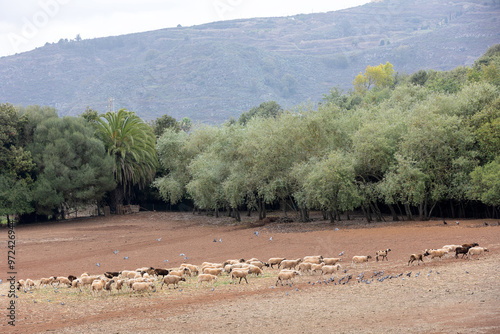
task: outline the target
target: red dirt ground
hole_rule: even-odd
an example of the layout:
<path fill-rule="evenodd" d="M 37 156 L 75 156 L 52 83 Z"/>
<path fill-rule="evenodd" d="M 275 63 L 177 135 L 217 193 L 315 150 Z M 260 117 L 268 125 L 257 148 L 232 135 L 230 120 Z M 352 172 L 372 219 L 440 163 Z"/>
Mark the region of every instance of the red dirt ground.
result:
<path fill-rule="evenodd" d="M 155 212 L 141 213 L 133 215 L 75 219 L 70 221 L 16 227 L 16 279 L 69 275 L 94 274 L 148 266 L 170 268 L 186 262 L 198 265 L 205 261 L 222 262 L 228 259 L 256 257 L 265 261 L 276 256 L 292 259 L 313 255 L 336 257 L 343 251 L 342 271 L 335 275 L 335 281 L 350 273 L 354 278 L 346 285 L 336 285 L 317 275 L 304 275 L 296 278 L 292 286 L 275 286 L 277 270 L 266 269 L 264 277 L 249 278 L 249 284 L 229 284 L 229 278 L 223 275 L 213 287 L 196 287 L 196 278 L 191 278 L 178 289 L 158 289 L 155 293 L 140 295 L 113 292 L 111 296 L 93 297 L 86 291 L 80 293 L 68 288 L 42 289 L 20 293 L 16 303 L 16 327 L 7 325 L 8 287 L 6 269 L 0 272 L 1 314 L 0 332 L 15 333 L 55 332 L 60 333 L 249 333 L 255 331 L 301 333 L 331 332 L 348 333 L 500 333 L 500 287 L 499 280 L 500 226 L 496 220 L 460 220 L 459 226 L 453 220 L 444 225 L 442 221 L 366 223 L 360 219 L 331 224 L 318 219 L 311 223 L 272 223 L 257 227 L 253 218 L 245 217 L 245 222 L 237 224 L 229 218 L 216 218 L 188 213 Z M 478 260 L 456 259 L 452 257 L 431 261 L 419 266 L 407 266 L 409 255 L 430 248 L 439 248 L 446 244 L 459 244 L 477 242 L 491 251 Z M 389 261 L 380 262 L 370 261 L 366 267 L 351 268 L 350 261 L 353 255 L 374 255 L 376 250 L 390 248 Z M 398 278 L 358 283 L 356 277 L 364 271 L 366 279 L 381 269 L 387 275 L 404 274 Z M 7 257 L 7 237 L 0 241 Z"/>

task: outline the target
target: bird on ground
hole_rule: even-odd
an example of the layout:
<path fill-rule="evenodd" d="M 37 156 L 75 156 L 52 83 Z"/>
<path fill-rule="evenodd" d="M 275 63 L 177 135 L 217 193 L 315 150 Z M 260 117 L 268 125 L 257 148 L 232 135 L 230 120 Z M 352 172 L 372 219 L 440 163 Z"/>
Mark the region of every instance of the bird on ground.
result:
<path fill-rule="evenodd" d="M 100 267 L 100 263 L 96 263 L 96 266 Z"/>
<path fill-rule="evenodd" d="M 120 251 L 116 250 L 112 252 L 115 254 L 115 255 Z"/>
<path fill-rule="evenodd" d="M 270 236 L 269 241 L 273 241 L 273 238 L 271 237 Z"/>
<path fill-rule="evenodd" d="M 130 258 L 127 256 L 123 258 L 126 260 Z"/>
<path fill-rule="evenodd" d="M 257 236 L 259 236 L 259 232 L 257 231 L 256 231 L 253 233 Z"/>
<path fill-rule="evenodd" d="M 344 255 L 344 251 L 342 251 L 339 255 L 339 256 L 343 256 Z"/>
<path fill-rule="evenodd" d="M 446 225 L 447 225 L 447 223 L 444 219 L 443 221 L 443 224 Z"/>
<path fill-rule="evenodd" d="M 157 241 L 161 241 L 162 238 L 161 237 L 157 239 Z"/>

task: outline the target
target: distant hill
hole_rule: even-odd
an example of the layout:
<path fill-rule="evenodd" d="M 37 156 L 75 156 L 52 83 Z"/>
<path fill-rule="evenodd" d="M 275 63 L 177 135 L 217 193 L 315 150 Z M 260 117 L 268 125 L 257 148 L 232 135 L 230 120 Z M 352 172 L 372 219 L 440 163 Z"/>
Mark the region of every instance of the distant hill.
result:
<path fill-rule="evenodd" d="M 274 100 L 287 109 L 309 101 L 316 103 L 335 86 L 351 89 L 354 76 L 369 66 L 391 61 L 396 71 L 410 73 L 420 69 L 448 70 L 461 65 L 470 65 L 491 46 L 500 42 L 500 0 L 386 0 L 340 11 L 284 17 L 261 18 L 224 21 L 190 27 L 181 27 L 119 36 L 76 41 L 63 40 L 28 52 L 0 58 L 0 102 L 26 105 L 35 104 L 54 106 L 61 115 L 78 115 L 88 106 L 101 112 L 107 111 L 109 97 L 114 98 L 114 109 L 127 108 L 148 121 L 166 113 L 178 119 L 189 116 L 194 122 L 221 123 L 231 117 L 238 118 L 241 113 L 265 101 Z"/>

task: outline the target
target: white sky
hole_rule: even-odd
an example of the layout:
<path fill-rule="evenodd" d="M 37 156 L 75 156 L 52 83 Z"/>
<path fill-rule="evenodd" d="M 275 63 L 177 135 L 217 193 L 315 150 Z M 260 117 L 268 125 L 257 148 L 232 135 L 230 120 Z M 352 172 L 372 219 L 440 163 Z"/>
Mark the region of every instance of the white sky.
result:
<path fill-rule="evenodd" d="M 218 21 L 242 18 L 284 16 L 331 11 L 357 6 L 370 2 L 369 0 L 206 0 L 0 0 L 0 57 L 30 50 L 42 46 L 47 42 L 52 43 L 62 38 L 74 39 L 79 33 L 82 39 L 110 36 L 161 29 L 180 25 L 189 26 Z"/>

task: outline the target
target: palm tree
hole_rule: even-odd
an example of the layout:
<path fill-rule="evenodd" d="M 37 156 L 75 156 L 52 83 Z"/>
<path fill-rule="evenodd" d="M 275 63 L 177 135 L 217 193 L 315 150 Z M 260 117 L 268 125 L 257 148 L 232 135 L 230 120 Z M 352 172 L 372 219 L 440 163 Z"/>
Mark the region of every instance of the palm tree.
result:
<path fill-rule="evenodd" d="M 108 153 L 114 160 L 114 174 L 117 185 L 116 189 L 111 192 L 111 205 L 114 210 L 118 204 L 122 204 L 124 200 L 130 201 L 131 192 L 132 186 L 138 186 L 141 190 L 146 185 L 153 180 L 158 164 L 158 159 L 156 149 L 156 138 L 151 127 L 139 118 L 136 114 L 125 109 L 120 109 L 117 113 L 113 112 L 108 112 L 100 117 L 97 124 L 97 134 L 104 143 Z"/>

